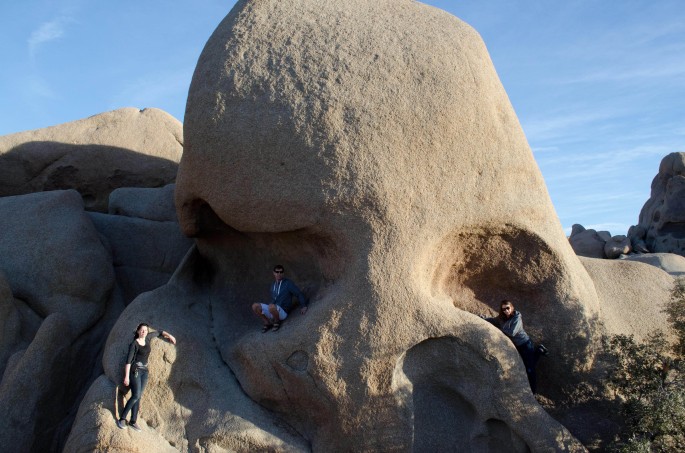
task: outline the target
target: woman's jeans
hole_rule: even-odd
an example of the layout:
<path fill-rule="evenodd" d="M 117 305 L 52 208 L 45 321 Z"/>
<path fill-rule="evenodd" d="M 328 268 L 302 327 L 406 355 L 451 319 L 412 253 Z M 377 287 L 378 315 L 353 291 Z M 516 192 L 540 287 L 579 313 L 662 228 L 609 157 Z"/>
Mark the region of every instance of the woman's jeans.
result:
<path fill-rule="evenodd" d="M 148 371 L 143 369 L 136 369 L 136 371 L 131 370 L 129 377 L 132 395 L 125 407 L 121 418 L 125 420 L 130 410 L 131 412 L 130 424 L 136 423 L 139 409 L 140 400 L 148 379 Z"/>

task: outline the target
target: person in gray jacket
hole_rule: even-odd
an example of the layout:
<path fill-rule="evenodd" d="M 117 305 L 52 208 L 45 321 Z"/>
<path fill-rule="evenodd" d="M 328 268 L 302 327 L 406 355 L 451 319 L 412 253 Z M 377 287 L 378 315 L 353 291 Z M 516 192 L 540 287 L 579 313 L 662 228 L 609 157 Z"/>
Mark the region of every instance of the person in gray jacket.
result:
<path fill-rule="evenodd" d="M 540 344 L 535 348 L 532 341 L 524 329 L 521 313 L 515 309 L 511 301 L 507 300 L 503 300 L 500 304 L 500 312 L 498 316 L 493 318 L 481 317 L 500 329 L 514 344 L 524 363 L 531 390 L 535 394 L 537 389 L 535 368 L 538 360 L 541 355 L 547 356 L 548 352 L 544 345 Z"/>
<path fill-rule="evenodd" d="M 297 297 L 301 309 L 301 313 L 305 314 L 307 310 L 307 301 L 305 297 L 298 287 L 290 280 L 284 277 L 284 267 L 280 264 L 275 266 L 273 270 L 274 282 L 271 286 L 271 303 L 267 304 L 261 303 L 256 303 L 252 304 L 252 310 L 263 322 L 262 333 L 266 332 L 271 329 L 276 332 L 280 327 L 281 322 L 287 318 L 288 314 L 293 308 L 292 297 Z"/>

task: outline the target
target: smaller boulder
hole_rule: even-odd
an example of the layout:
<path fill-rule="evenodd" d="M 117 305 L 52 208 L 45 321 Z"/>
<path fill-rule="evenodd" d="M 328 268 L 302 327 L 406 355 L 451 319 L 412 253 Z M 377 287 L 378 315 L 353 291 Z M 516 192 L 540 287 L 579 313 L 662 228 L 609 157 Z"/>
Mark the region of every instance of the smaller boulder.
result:
<path fill-rule="evenodd" d="M 176 214 L 176 210 L 174 202 L 174 194 L 175 184 L 169 184 L 161 188 L 148 188 L 128 187 L 115 189 L 110 195 L 109 200 L 108 213 L 111 214 L 144 219 L 154 221 L 169 221 L 178 222 Z"/>
<path fill-rule="evenodd" d="M 585 229 L 582 225 L 574 224 L 572 228 L 572 232 L 569 241 L 576 255 L 594 258 L 605 258 L 604 248 L 607 241 L 610 237 L 607 232 L 598 232 L 593 229 Z"/>
<path fill-rule="evenodd" d="M 634 225 L 629 228 L 628 233 L 628 237 L 631 242 L 632 251 L 636 253 L 650 253 L 645 240 L 646 234 L 646 229 L 642 226 L 638 225 Z"/>
<path fill-rule="evenodd" d="M 604 248 L 604 252 L 607 258 L 611 259 L 615 259 L 620 257 L 621 255 L 625 255 L 631 252 L 632 248 L 630 239 L 624 235 L 616 235 L 609 239 L 605 244 Z"/>
<path fill-rule="evenodd" d="M 167 221 L 156 221 L 121 215 L 114 215 L 91 212 L 89 214 L 96 229 L 105 239 L 112 257 L 116 280 L 122 292 L 126 305 L 141 293 L 152 290 L 167 283 L 169 279 L 193 244 L 192 240 L 183 235 L 177 222 Z"/>

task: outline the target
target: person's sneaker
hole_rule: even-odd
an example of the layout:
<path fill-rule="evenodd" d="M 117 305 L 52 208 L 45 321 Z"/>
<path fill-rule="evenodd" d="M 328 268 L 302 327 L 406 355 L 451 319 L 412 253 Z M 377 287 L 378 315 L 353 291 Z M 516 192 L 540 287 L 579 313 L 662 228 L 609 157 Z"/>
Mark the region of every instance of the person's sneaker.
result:
<path fill-rule="evenodd" d="M 141 431 L 141 428 L 136 424 L 138 423 L 130 423 L 129 426 L 136 431 Z"/>
<path fill-rule="evenodd" d="M 538 350 L 540 354 L 544 356 L 548 356 L 549 355 L 549 351 L 548 350 L 544 345 L 540 344 L 539 346 L 538 344 Z"/>
<path fill-rule="evenodd" d="M 120 419 L 116 421 L 116 424 L 119 429 L 125 429 L 126 427 L 126 422 L 124 419 Z"/>

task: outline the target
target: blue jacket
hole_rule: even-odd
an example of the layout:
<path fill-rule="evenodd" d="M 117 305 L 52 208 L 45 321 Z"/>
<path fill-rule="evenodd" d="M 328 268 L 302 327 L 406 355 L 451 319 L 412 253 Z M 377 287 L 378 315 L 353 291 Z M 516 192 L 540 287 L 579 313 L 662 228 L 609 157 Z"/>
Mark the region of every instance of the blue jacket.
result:
<path fill-rule="evenodd" d="M 519 346 L 527 342 L 530 338 L 523 328 L 522 317 L 520 311 L 515 311 L 513 315 L 508 319 L 504 319 L 499 316 L 492 318 L 486 318 L 486 320 L 500 329 L 505 335 L 511 339 L 515 346 Z"/>
<path fill-rule="evenodd" d="M 279 282 L 274 282 L 271 286 L 271 303 L 272 303 L 281 307 L 287 312 L 291 310 L 293 305 L 292 300 L 293 296 L 298 298 L 300 306 L 305 307 L 307 306 L 306 298 L 296 285 L 291 280 L 284 278 Z"/>

